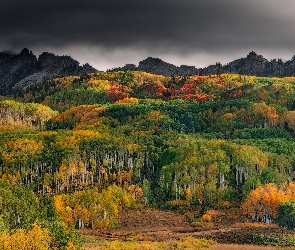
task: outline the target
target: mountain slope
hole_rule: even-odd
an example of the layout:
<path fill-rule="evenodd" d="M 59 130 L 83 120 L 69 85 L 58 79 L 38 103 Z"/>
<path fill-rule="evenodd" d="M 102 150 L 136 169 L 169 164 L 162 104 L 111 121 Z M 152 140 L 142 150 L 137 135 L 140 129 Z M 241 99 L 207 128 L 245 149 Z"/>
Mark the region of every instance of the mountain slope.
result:
<path fill-rule="evenodd" d="M 47 80 L 59 77 L 74 75 L 81 76 L 93 72 L 98 71 L 88 64 L 79 67 L 79 62 L 68 56 L 57 56 L 51 53 L 44 52 L 37 58 L 32 52 L 25 48 L 18 54 L 14 54 L 6 52 L 0 52 L 0 94 L 9 94 L 13 93 L 14 89 L 20 88 L 24 89 L 32 85 L 39 84 Z"/>

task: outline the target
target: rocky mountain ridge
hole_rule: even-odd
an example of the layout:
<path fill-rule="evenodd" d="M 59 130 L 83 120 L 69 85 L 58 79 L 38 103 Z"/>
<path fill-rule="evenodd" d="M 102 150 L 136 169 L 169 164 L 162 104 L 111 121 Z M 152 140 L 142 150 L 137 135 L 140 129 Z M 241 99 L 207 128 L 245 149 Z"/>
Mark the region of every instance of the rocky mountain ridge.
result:
<path fill-rule="evenodd" d="M 247 75 L 264 76 L 268 76 L 270 77 L 275 76 L 279 77 L 290 76 L 295 76 L 295 55 L 292 59 L 285 62 L 279 59 L 278 60 L 274 59 L 270 61 L 252 51 L 245 58 L 241 58 L 228 63 L 229 64 L 223 65 L 217 63 L 204 68 L 197 68 L 193 66 L 182 65 L 178 67 L 172 64 L 165 62 L 158 58 L 154 58 L 150 57 L 142 61 L 140 61 L 138 66 L 131 64 L 127 64 L 123 67 L 111 69 L 114 71 L 122 70 L 124 71 L 131 70 L 136 70 L 143 71 L 155 74 L 160 74 L 165 76 L 178 75 L 184 76 L 195 75 L 205 75 L 225 73 L 230 73 Z"/>
<path fill-rule="evenodd" d="M 0 52 L 0 95 L 13 94 L 18 89 L 25 89 L 30 86 L 44 83 L 47 80 L 72 75 L 79 76 L 98 71 L 88 64 L 80 66 L 79 62 L 68 56 L 59 56 L 48 52 L 44 52 L 37 58 L 32 52 L 25 48 L 18 54 L 14 54 L 8 51 Z M 178 75 L 182 76 L 197 75 L 205 75 L 227 73 L 231 73 L 247 75 L 266 76 L 272 77 L 273 76 L 281 77 L 288 76 L 295 76 L 295 56 L 290 60 L 284 62 L 280 59 L 268 60 L 252 51 L 246 57 L 235 60 L 225 65 L 219 63 L 203 68 L 197 68 L 194 66 L 181 65 L 179 67 L 157 58 L 148 57 L 148 58 L 139 62 L 138 66 L 131 64 L 127 64 L 123 67 L 115 68 L 110 71 L 129 70 L 137 70 L 155 74 L 160 74 L 165 76 Z"/>
<path fill-rule="evenodd" d="M 0 52 L 0 95 L 10 94 L 14 92 L 15 89 L 19 88 L 24 89 L 32 85 L 40 84 L 47 80 L 53 79 L 57 77 L 62 77 L 72 75 L 81 76 L 93 72 L 98 71 L 88 64 L 80 66 L 78 61 L 75 60 L 68 56 L 58 56 L 48 52 L 44 52 L 37 58 L 32 52 L 25 48 L 18 54 L 14 54 L 10 52 Z"/>

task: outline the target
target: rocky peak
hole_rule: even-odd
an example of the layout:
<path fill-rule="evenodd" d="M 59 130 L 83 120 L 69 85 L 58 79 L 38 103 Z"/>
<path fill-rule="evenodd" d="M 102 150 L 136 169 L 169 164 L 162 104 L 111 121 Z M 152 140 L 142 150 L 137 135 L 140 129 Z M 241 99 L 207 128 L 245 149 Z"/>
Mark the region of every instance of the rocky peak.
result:
<path fill-rule="evenodd" d="M 14 56 L 15 54 L 13 52 L 8 50 L 5 50 L 0 52 L 0 56 Z"/>
<path fill-rule="evenodd" d="M 56 56 L 52 53 L 46 52 L 44 52 L 39 56 L 38 60 L 40 61 L 44 61 L 51 60 Z"/>
<path fill-rule="evenodd" d="M 235 60 L 227 64 L 223 69 L 223 71 L 230 73 L 242 74 L 247 75 L 268 76 L 271 74 L 271 67 L 269 61 L 262 56 L 257 54 L 253 51 L 248 54 L 246 58 L 243 58 Z"/>
<path fill-rule="evenodd" d="M 256 54 L 256 52 L 252 51 L 247 55 L 246 60 L 255 61 L 263 61 L 267 59 L 263 58 L 263 57 L 264 56 Z"/>
<path fill-rule="evenodd" d="M 295 75 L 295 55 L 290 61 L 284 62 L 281 60 L 273 60 L 269 61 L 262 56 L 253 51 L 251 51 L 245 58 L 241 58 L 233 61 L 225 65 L 221 65 L 220 63 L 216 63 L 216 65 L 211 65 L 207 67 L 198 69 L 193 66 L 182 65 L 178 67 L 172 64 L 165 62 L 158 58 L 154 58 L 150 57 L 144 60 L 139 62 L 139 66 L 137 68 L 135 65 L 129 66 L 129 64 L 121 68 L 116 68 L 112 71 L 123 70 L 138 70 L 147 72 L 155 74 L 160 74 L 166 76 L 176 75 L 185 76 L 198 74 L 201 75 L 205 75 L 225 73 L 231 73 L 248 75 L 265 76 L 279 76 L 279 77 Z"/>
<path fill-rule="evenodd" d="M 256 58 L 258 55 L 257 56 L 256 52 L 252 51 L 247 55 L 247 58 L 251 59 L 252 58 Z"/>
<path fill-rule="evenodd" d="M 138 68 L 150 67 L 154 67 L 152 68 L 159 66 L 172 67 L 176 67 L 172 64 L 170 64 L 158 58 L 149 57 L 144 60 L 139 62 L 139 64 Z"/>
<path fill-rule="evenodd" d="M 46 80 L 71 75 L 79 76 L 94 72 L 98 71 L 88 64 L 83 66 L 79 66 L 79 62 L 68 56 L 57 56 L 51 53 L 45 52 L 40 55 L 38 59 L 29 49 L 25 48 L 17 55 L 9 55 L 4 52 L 0 53 L 0 93 L 3 94 L 12 93 L 14 88 L 26 88 L 29 86 L 37 84 L 41 84 Z"/>
<path fill-rule="evenodd" d="M 144 71 L 156 74 L 161 74 L 166 76 L 171 75 L 175 75 L 177 72 L 177 68 L 175 65 L 165 62 L 158 58 L 156 58 L 148 57 L 148 58 L 144 60 L 139 62 L 138 69 L 138 70 L 143 71 Z"/>
<path fill-rule="evenodd" d="M 141 64 L 156 64 L 167 63 L 162 60 L 158 58 L 149 57 L 139 62 L 139 66 Z"/>
<path fill-rule="evenodd" d="M 55 55 L 51 53 L 45 52 L 44 52 L 39 56 L 38 60 L 41 67 L 41 69 L 45 69 L 48 70 L 50 69 L 55 70 L 59 68 L 64 68 L 62 69 L 69 68 L 74 68 L 79 67 L 79 62 L 78 62 L 70 57 L 71 56 L 61 56 Z"/>
<path fill-rule="evenodd" d="M 20 56 L 27 56 L 32 54 L 32 52 L 31 52 L 26 48 L 25 48 L 20 52 Z"/>
<path fill-rule="evenodd" d="M 86 74 L 94 72 L 97 72 L 97 70 L 87 63 L 82 66 L 83 72 L 80 74 Z"/>
<path fill-rule="evenodd" d="M 3 51 L 1 52 L 0 53 L 0 65 L 5 63 L 7 61 L 12 57 L 15 55 L 11 52 L 9 51 Z"/>

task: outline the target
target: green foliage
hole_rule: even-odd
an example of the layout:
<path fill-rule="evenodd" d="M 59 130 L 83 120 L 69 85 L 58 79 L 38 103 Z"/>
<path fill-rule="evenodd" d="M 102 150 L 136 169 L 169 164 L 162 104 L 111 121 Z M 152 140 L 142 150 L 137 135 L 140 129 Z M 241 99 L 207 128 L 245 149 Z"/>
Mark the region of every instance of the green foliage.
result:
<path fill-rule="evenodd" d="M 142 189 L 145 200 L 145 203 L 148 204 L 152 199 L 151 189 L 150 182 L 146 179 L 143 180 Z"/>
<path fill-rule="evenodd" d="M 62 90 L 47 98 L 45 102 L 44 103 L 54 109 L 61 111 L 65 111 L 70 108 L 75 106 L 92 104 L 101 103 L 101 104 L 110 102 L 110 100 L 107 95 L 106 92 L 92 88 L 88 88 L 86 89 Z"/>
<path fill-rule="evenodd" d="M 82 245 L 82 239 L 81 237 L 76 230 L 72 227 L 68 227 L 62 220 L 58 219 L 50 222 L 46 221 L 43 221 L 42 224 L 43 227 L 48 228 L 49 231 L 52 236 L 51 244 L 50 244 L 52 249 L 56 248 L 59 249 L 65 250 L 67 248 L 69 241 L 73 242 L 75 246 L 79 249 Z"/>
<path fill-rule="evenodd" d="M 262 235 L 256 234 L 253 236 L 253 240 L 255 244 L 267 246 L 273 246 L 286 247 L 295 246 L 295 237 L 292 235 Z"/>
<path fill-rule="evenodd" d="M 49 221 L 53 221 L 57 220 L 58 217 L 56 209 L 54 205 L 53 199 L 52 198 L 49 194 L 45 194 L 44 196 L 40 198 L 40 218 L 41 216 L 42 220 Z"/>
<path fill-rule="evenodd" d="M 38 200 L 34 193 L 30 190 L 26 188 L 19 185 L 12 185 L 6 182 L 0 181 L 0 210 L 4 223 L 9 229 L 20 228 L 24 228 L 29 229 L 33 224 L 39 216 L 38 204 Z"/>
<path fill-rule="evenodd" d="M 276 219 L 280 227 L 286 227 L 289 229 L 294 229 L 295 227 L 295 202 L 293 201 L 285 201 L 280 203 L 278 209 L 277 217 Z"/>
<path fill-rule="evenodd" d="M 39 200 L 32 190 L 23 186 L 15 184 L 14 185 L 7 182 L 0 181 L 0 211 L 1 215 L 0 220 L 0 232 L 9 232 L 18 228 L 30 230 L 37 221 L 41 226 L 49 230 L 51 237 L 50 243 L 51 247 L 58 247 L 58 249 L 66 249 L 69 239 L 78 246 L 81 244 L 80 239 L 74 229 L 69 228 L 62 222 L 58 216 L 51 197 L 47 195 Z"/>
<path fill-rule="evenodd" d="M 131 206 L 131 194 L 136 202 L 152 203 L 160 207 L 175 207 L 181 204 L 199 205 L 203 210 L 212 207 L 218 207 L 225 202 L 239 203 L 254 189 L 269 182 L 282 186 L 294 179 L 295 151 L 294 133 L 295 129 L 295 116 L 294 107 L 295 89 L 294 78 L 270 78 L 224 74 L 208 76 L 168 77 L 140 72 L 100 72 L 81 77 L 66 77 L 47 82 L 41 86 L 34 86 L 19 94 L 18 100 L 42 103 L 60 111 L 60 114 L 41 104 L 16 102 L 9 97 L 0 98 L 0 178 L 5 181 L 0 186 L 1 207 L 0 230 L 4 231 L 19 227 L 29 229 L 36 219 L 55 236 L 54 246 L 65 249 L 69 238 L 75 243 L 75 232 L 68 225 L 79 227 L 115 227 L 118 210 Z M 51 197 L 55 193 L 54 206 Z"/>

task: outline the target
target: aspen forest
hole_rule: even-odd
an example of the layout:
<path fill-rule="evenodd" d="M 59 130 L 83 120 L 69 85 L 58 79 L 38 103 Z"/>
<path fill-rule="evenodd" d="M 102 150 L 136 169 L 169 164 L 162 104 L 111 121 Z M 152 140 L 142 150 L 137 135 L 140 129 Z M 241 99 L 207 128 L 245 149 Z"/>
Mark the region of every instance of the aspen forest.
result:
<path fill-rule="evenodd" d="M 284 230 L 294 230 L 295 223 L 295 77 L 275 78 L 228 74 L 201 76 L 163 76 L 138 71 L 114 72 L 109 71 L 88 74 L 80 77 L 70 76 L 47 81 L 42 84 L 30 86 L 24 89 L 15 89 L 13 95 L 0 97 L 0 249 L 83 249 L 83 232 L 107 232 L 120 226 L 119 215 L 124 211 L 135 213 L 142 211 L 146 208 L 185 214 L 192 228 L 209 227 L 218 222 L 218 211 L 235 211 L 239 218 L 239 222 L 261 224 L 271 227 L 277 226 Z M 133 248 L 129 246 L 115 248 L 110 242 L 96 249 L 172 249 L 169 242 L 163 248 L 143 245 Z M 207 239 L 185 238 L 193 248 L 213 244 Z M 267 241 L 261 233 L 252 238 L 257 244 Z M 292 242 L 287 244 L 295 245 L 295 237 Z"/>

